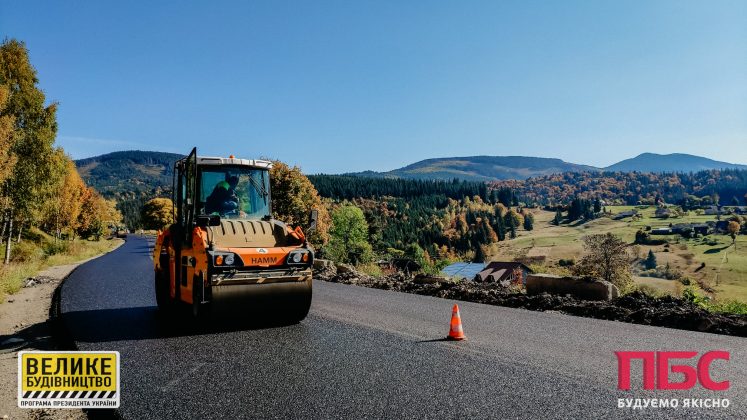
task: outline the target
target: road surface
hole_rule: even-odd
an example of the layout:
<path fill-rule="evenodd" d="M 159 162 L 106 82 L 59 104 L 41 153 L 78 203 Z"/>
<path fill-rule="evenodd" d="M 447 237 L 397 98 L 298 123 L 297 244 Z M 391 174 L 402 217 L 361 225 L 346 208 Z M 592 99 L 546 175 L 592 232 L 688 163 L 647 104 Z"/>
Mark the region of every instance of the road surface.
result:
<path fill-rule="evenodd" d="M 79 268 L 64 284 L 61 296 L 62 315 L 79 350 L 118 350 L 122 357 L 122 397 L 118 414 L 125 419 L 186 418 L 569 418 L 640 417 L 747 418 L 747 339 L 567 316 L 463 302 L 459 302 L 467 342 L 445 342 L 453 301 L 319 281 L 314 284 L 314 299 L 309 317 L 299 324 L 283 327 L 174 327 L 157 314 L 154 300 L 149 241 L 132 235 L 124 246 Z M 648 398 L 662 395 L 640 390 L 624 392 L 616 390 L 617 368 L 614 350 L 693 350 L 700 353 L 716 349 L 731 351 L 731 361 L 713 363 L 713 379 L 730 379 L 730 391 L 715 393 L 699 388 L 667 395 L 678 398 L 729 398 L 730 409 L 618 409 L 617 398 Z M 634 363 L 633 386 L 640 387 L 640 366 Z"/>

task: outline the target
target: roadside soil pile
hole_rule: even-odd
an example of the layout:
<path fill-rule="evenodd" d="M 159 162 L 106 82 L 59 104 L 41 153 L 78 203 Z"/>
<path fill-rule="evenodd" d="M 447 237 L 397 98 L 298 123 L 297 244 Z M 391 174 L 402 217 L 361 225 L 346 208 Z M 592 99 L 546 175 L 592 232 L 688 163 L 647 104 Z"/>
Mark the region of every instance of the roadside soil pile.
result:
<path fill-rule="evenodd" d="M 467 281 L 457 283 L 447 282 L 422 282 L 402 274 L 379 277 L 374 277 L 353 271 L 337 272 L 333 269 L 315 270 L 314 278 L 326 281 L 437 297 L 458 300 L 539 311 L 556 311 L 572 315 L 640 324 L 712 333 L 747 337 L 747 315 L 719 314 L 712 313 L 688 301 L 672 297 L 653 298 L 637 291 L 608 301 L 586 301 L 567 296 L 552 295 L 546 293 L 532 296 L 509 290 L 502 286 L 494 284 L 484 284 Z"/>

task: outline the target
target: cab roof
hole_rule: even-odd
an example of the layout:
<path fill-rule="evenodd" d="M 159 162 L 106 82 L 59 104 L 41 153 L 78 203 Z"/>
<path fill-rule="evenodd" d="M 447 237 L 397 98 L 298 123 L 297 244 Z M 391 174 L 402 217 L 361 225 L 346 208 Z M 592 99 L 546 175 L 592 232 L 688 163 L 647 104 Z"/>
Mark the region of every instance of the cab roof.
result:
<path fill-rule="evenodd" d="M 272 169 L 272 162 L 267 160 L 253 159 L 246 159 L 217 157 L 197 156 L 196 160 L 197 166 L 221 166 L 225 165 L 238 166 L 244 166 L 261 169 Z"/>

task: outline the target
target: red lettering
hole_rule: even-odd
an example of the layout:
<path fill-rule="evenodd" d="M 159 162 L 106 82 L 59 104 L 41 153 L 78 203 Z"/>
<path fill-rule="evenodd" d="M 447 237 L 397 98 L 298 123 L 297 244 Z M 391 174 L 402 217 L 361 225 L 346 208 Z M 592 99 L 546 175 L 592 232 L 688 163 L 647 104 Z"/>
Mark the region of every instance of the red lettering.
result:
<path fill-rule="evenodd" d="M 654 389 L 654 380 L 655 376 L 654 365 L 654 352 L 616 352 L 618 363 L 618 389 L 623 390 L 630 390 L 630 363 L 631 359 L 641 359 L 643 362 L 643 385 L 646 390 Z"/>
<path fill-rule="evenodd" d="M 673 351 L 671 352 L 657 352 L 657 388 L 661 390 L 680 390 L 692 388 L 697 382 L 697 373 L 694 367 L 683 365 L 672 365 L 671 370 L 674 373 L 680 373 L 684 375 L 684 382 L 669 382 L 669 359 L 689 359 L 697 355 L 697 352 L 681 352 Z"/>
<path fill-rule="evenodd" d="M 700 359 L 698 363 L 698 380 L 702 386 L 709 390 L 719 391 L 728 390 L 730 386 L 730 382 L 726 380 L 719 382 L 714 382 L 710 375 L 710 366 L 714 359 L 729 360 L 730 358 L 730 353 L 725 351 L 711 351 L 704 354 Z"/>

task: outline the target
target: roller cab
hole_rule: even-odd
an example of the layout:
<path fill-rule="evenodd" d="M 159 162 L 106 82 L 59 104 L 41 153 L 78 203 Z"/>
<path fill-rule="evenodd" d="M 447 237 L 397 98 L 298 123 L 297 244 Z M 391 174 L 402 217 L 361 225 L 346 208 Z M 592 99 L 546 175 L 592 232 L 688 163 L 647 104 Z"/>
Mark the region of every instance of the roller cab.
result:
<path fill-rule="evenodd" d="M 194 148 L 190 155 L 176 162 L 174 170 L 174 207 L 175 223 L 158 235 L 154 251 L 156 299 L 160 308 L 168 310 L 180 303 L 191 305 L 193 315 L 198 317 L 209 311 L 230 311 L 240 317 L 262 313 L 297 321 L 303 320 L 311 304 L 313 251 L 300 227 L 293 228 L 272 217 L 271 209 L 269 161 L 228 158 L 198 157 Z M 310 215 L 312 230 L 316 223 L 316 211 Z"/>

